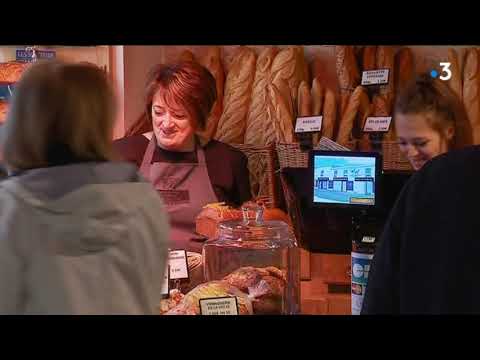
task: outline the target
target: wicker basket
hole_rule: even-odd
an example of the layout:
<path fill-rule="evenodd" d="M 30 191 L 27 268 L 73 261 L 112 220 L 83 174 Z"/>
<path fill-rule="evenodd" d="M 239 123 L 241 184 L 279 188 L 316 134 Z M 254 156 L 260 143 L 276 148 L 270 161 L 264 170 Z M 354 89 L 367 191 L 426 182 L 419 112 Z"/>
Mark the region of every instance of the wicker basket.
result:
<path fill-rule="evenodd" d="M 411 171 L 413 170 L 408 160 L 399 149 L 398 144 L 394 141 L 382 141 L 378 143 L 370 142 L 370 151 L 378 151 L 382 153 L 383 163 L 383 169 L 387 171 Z M 281 168 L 308 168 L 308 152 L 301 151 L 298 143 L 277 143 L 277 152 L 280 165 Z M 347 147 L 353 150 L 355 150 L 360 142 L 358 141 L 352 141 Z"/>
<path fill-rule="evenodd" d="M 280 167 L 281 169 L 286 168 L 308 168 L 308 152 L 300 150 L 300 143 L 276 143 L 276 149 Z M 345 146 L 352 150 L 356 150 L 358 141 L 354 140 L 350 142 Z"/>
<path fill-rule="evenodd" d="M 262 200 L 267 208 L 273 208 L 278 207 L 279 202 L 275 176 L 275 154 L 274 145 L 261 146 L 245 144 L 232 144 L 230 145 L 240 150 L 246 155 L 248 162 L 248 166 L 250 174 L 251 191 L 253 198 L 260 199 Z"/>
<path fill-rule="evenodd" d="M 410 163 L 400 150 L 398 144 L 394 141 L 382 141 L 383 165 L 383 169 L 389 171 L 414 171 Z"/>

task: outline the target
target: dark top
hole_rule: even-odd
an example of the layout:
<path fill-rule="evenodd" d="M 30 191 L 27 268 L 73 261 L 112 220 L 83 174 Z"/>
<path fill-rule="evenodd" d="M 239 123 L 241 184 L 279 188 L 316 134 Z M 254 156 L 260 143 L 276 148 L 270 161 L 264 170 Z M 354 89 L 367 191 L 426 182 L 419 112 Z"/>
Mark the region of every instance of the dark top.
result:
<path fill-rule="evenodd" d="M 432 160 L 410 178 L 397 201 L 386 224 L 375 254 L 373 260 L 362 310 L 363 314 L 407 313 L 424 314 L 457 313 L 480 313 L 480 287 L 477 286 L 480 249 L 479 232 L 480 216 L 478 210 L 480 203 L 480 146 L 474 146 L 442 155 Z"/>
<path fill-rule="evenodd" d="M 240 205 L 251 198 L 249 179 L 249 174 L 247 166 L 247 158 L 242 152 L 224 143 L 212 140 L 204 148 L 208 173 L 211 181 L 213 189 L 219 201 L 223 201 L 229 204 L 236 205 Z M 148 145 L 149 140 L 142 135 L 135 135 L 114 141 L 114 147 L 119 156 L 124 160 L 134 163 L 140 168 L 144 154 Z M 157 146 L 153 156 L 152 162 L 197 162 L 196 152 L 175 152 L 164 150 Z"/>

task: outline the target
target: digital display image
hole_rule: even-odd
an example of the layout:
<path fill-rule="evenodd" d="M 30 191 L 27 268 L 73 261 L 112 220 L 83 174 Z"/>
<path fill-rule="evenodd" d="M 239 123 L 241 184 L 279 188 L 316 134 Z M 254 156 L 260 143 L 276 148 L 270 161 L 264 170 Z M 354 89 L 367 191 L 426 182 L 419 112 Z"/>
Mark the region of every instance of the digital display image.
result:
<path fill-rule="evenodd" d="M 376 157 L 370 157 L 336 156 L 322 155 L 314 155 L 314 182 L 313 201 L 318 204 L 325 203 L 363 205 L 367 205 L 371 206 L 375 205 L 375 167 Z"/>

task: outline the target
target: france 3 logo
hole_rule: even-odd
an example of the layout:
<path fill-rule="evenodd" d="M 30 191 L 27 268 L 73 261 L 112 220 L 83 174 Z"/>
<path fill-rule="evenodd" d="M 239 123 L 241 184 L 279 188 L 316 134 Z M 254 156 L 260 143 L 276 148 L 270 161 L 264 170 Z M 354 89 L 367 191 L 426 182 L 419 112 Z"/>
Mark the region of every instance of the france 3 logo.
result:
<path fill-rule="evenodd" d="M 450 69 L 451 63 L 449 62 L 440 62 L 439 64 L 442 69 L 440 74 L 436 69 L 431 70 L 430 74 L 432 78 L 437 78 L 437 77 L 441 80 L 446 81 L 450 80 L 452 76 L 452 73 Z"/>

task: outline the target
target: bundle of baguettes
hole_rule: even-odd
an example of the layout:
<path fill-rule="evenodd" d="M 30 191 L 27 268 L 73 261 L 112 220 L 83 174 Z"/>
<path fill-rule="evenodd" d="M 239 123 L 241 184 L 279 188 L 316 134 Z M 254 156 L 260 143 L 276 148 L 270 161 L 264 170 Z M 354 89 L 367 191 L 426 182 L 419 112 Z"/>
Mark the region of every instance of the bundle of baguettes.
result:
<path fill-rule="evenodd" d="M 252 88 L 255 74 L 256 56 L 255 52 L 248 47 L 242 46 L 237 50 L 226 79 L 223 103 L 223 112 L 218 124 L 215 139 L 227 143 L 244 143 L 244 138 L 246 127 L 246 120 L 252 93 Z"/>
<path fill-rule="evenodd" d="M 217 99 L 213 106 L 212 110 L 206 122 L 206 128 L 203 130 L 197 131 L 197 135 L 198 135 L 202 144 L 206 143 L 211 140 L 215 133 L 223 110 L 223 100 L 225 76 L 222 61 L 222 52 L 220 47 L 216 46 L 208 47 L 205 57 L 201 60 L 201 64 L 207 68 L 215 78 L 216 84 Z"/>

